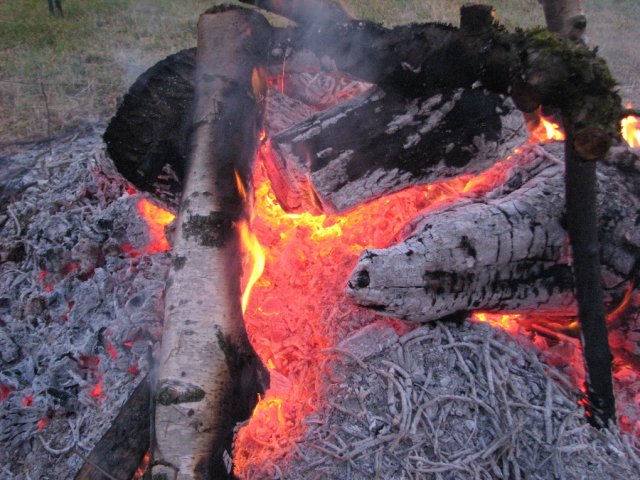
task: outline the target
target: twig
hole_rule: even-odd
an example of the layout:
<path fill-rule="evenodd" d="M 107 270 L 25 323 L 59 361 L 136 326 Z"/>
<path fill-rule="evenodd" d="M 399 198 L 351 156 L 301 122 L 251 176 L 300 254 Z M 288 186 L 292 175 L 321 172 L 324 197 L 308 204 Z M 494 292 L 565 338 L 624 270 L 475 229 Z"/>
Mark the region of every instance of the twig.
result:
<path fill-rule="evenodd" d="M 20 223 L 16 215 L 10 206 L 8 206 L 7 209 L 8 213 L 10 214 L 14 221 L 16 225 L 16 232 L 14 236 L 15 238 L 19 238 L 20 237 L 22 232 Z"/>

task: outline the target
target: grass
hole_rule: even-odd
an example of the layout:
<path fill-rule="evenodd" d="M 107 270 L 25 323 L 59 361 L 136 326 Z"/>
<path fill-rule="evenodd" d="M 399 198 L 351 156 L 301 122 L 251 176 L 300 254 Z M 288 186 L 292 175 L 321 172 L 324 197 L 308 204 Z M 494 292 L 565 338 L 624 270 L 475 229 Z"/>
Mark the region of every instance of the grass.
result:
<path fill-rule="evenodd" d="M 44 0 L 0 0 L 0 144 L 18 140 L 44 138 L 78 126 L 87 121 L 106 121 L 114 112 L 119 98 L 141 72 L 170 53 L 195 45 L 195 28 L 198 14 L 216 2 L 200 0 L 63 0 L 64 18 L 50 17 Z M 585 0 L 585 7 L 590 23 L 589 28 L 590 44 L 601 46 L 601 51 L 622 85 L 621 89 L 624 99 L 640 105 L 638 74 L 640 70 L 640 3 L 636 0 Z M 457 23 L 459 7 L 468 0 L 344 0 L 345 7 L 356 17 L 370 19 L 392 25 L 416 21 L 435 21 Z M 544 24 L 543 11 L 536 0 L 481 0 L 476 3 L 490 3 L 496 7 L 500 19 L 509 29 Z"/>

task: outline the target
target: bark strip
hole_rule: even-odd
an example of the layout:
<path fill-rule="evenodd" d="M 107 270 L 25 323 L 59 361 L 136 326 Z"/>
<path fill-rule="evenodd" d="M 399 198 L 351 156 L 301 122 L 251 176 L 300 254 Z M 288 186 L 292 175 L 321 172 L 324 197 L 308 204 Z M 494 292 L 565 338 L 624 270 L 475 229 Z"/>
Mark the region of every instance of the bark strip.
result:
<path fill-rule="evenodd" d="M 223 478 L 229 476 L 229 454 L 234 423 L 248 418 L 265 383 L 265 371 L 248 341 L 241 311 L 241 250 L 237 224 L 247 217 L 246 206 L 235 177 L 237 171 L 244 186 L 249 185 L 263 112 L 265 91 L 257 68 L 265 56 L 271 29 L 264 18 L 255 12 L 233 7 L 214 7 L 201 16 L 198 25 L 198 47 L 196 61 L 195 92 L 190 138 L 190 152 L 178 220 L 173 257 L 165 300 L 165 323 L 158 368 L 158 384 L 155 393 L 156 406 L 153 478 L 177 480 Z"/>

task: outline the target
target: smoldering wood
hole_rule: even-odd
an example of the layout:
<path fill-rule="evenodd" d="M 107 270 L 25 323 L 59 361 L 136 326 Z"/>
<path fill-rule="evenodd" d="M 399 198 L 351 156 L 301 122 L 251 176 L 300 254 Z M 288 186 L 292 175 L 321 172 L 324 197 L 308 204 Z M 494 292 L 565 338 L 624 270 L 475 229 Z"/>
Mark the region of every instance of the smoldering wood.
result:
<path fill-rule="evenodd" d="M 75 476 L 75 480 L 109 480 L 108 476 L 103 474 L 103 471 L 108 473 L 111 477 L 121 480 L 130 480 L 150 447 L 150 388 L 148 377 L 144 377 L 139 383 L 129 398 L 120 409 L 120 411 L 103 437 L 95 446 L 88 457 L 87 461 Z"/>
<path fill-rule="evenodd" d="M 528 134 L 522 115 L 509 99 L 480 90 L 461 90 L 425 93 L 415 98 L 408 98 L 396 92 L 373 88 L 366 93 L 308 118 L 271 138 L 272 154 L 268 160 L 272 164 L 268 170 L 278 199 L 286 210 L 341 212 L 366 202 L 412 185 L 430 183 L 463 174 L 479 173 L 505 157 L 516 147 L 526 141 Z"/>
<path fill-rule="evenodd" d="M 116 114 L 111 120 L 104 134 L 104 139 L 109 155 L 120 172 L 139 189 L 153 194 L 166 203 L 176 205 L 182 189 L 181 180 L 184 176 L 187 152 L 187 131 L 194 90 L 193 78 L 196 50 L 192 48 L 178 52 L 157 63 L 139 77 L 124 96 Z"/>
<path fill-rule="evenodd" d="M 434 23 L 402 25 L 389 29 L 367 20 L 353 20 L 346 22 L 330 22 L 290 30 L 290 35 L 277 35 L 276 42 L 284 42 L 276 48 L 283 52 L 289 44 L 295 49 L 309 48 L 319 57 L 332 59 L 336 69 L 385 88 L 393 88 L 410 96 L 429 89 L 469 88 L 477 82 L 494 93 L 510 94 L 518 107 L 524 111 L 532 111 L 541 105 L 557 107 L 575 124 L 576 133 L 587 127 L 599 128 L 610 139 L 618 136 L 617 123 L 622 111 L 621 102 L 615 90 L 615 83 L 604 61 L 594 53 L 562 37 L 551 35 L 539 29 L 510 33 L 496 24 L 478 29 L 474 22 L 466 22 L 463 28 Z M 287 16 L 286 12 L 277 1 L 264 6 L 276 14 Z"/>
<path fill-rule="evenodd" d="M 242 255 L 237 224 L 247 219 L 246 205 L 238 182 L 249 188 L 258 135 L 261 130 L 267 81 L 260 76 L 259 69 L 272 30 L 265 18 L 254 12 L 236 7 L 223 6 L 210 9 L 201 16 L 198 25 L 198 48 L 196 60 L 195 91 L 189 140 L 190 153 L 172 253 L 173 260 L 165 293 L 165 322 L 159 359 L 157 388 L 154 394 L 156 402 L 153 476 L 183 480 L 201 478 L 227 478 L 230 474 L 229 458 L 234 425 L 248 417 L 268 382 L 266 372 L 247 338 L 241 308 Z"/>
<path fill-rule="evenodd" d="M 187 139 L 189 116 L 194 94 L 194 77 L 196 48 L 179 51 L 157 63 L 138 77 L 127 93 L 104 133 L 104 140 L 110 157 L 122 175 L 138 189 L 152 194 L 154 198 L 173 211 L 177 211 L 187 162 Z M 264 127 L 270 135 L 274 135 L 309 116 L 315 113 L 320 106 L 317 102 L 334 102 L 337 96 L 364 91 L 363 82 L 347 82 L 320 74 L 297 73 L 293 75 L 286 74 L 287 95 L 274 88 L 269 91 Z M 319 60 L 311 54 L 294 55 L 287 69 L 296 71 L 312 65 L 319 69 Z M 320 91 L 332 82 L 336 91 L 332 93 Z M 316 86 L 317 93 L 312 89 L 305 93 L 303 89 L 309 85 Z M 273 75 L 279 74 L 276 68 Z"/>
<path fill-rule="evenodd" d="M 347 294 L 358 303 L 408 321 L 421 322 L 433 320 L 460 312 L 475 310 L 510 312 L 546 312 L 552 314 L 576 314 L 576 305 L 566 226 L 562 153 L 557 146 L 555 154 L 549 153 L 549 147 L 533 146 L 512 157 L 508 179 L 483 198 L 464 198 L 450 206 L 425 213 L 407 227 L 408 234 L 401 242 L 385 249 L 367 250 L 362 254 L 348 281 Z M 598 166 L 598 205 L 600 210 L 599 235 L 601 240 L 602 274 L 607 301 L 622 299 L 629 282 L 638 280 L 637 263 L 640 258 L 640 236 L 635 233 L 640 205 L 640 161 L 637 154 L 623 149 Z"/>

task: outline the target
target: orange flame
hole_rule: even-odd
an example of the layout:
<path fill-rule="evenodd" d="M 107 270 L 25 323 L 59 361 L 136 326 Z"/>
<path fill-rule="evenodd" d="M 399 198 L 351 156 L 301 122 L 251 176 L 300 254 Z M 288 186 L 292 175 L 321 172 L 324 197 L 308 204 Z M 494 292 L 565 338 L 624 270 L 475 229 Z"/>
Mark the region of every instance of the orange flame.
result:
<path fill-rule="evenodd" d="M 246 252 L 252 257 L 252 266 L 251 271 L 242 295 L 242 312 L 245 313 L 250 299 L 252 288 L 261 276 L 264 270 L 266 259 L 265 253 L 256 236 L 249 228 L 248 222 L 242 221 L 239 225 L 239 231 L 241 242 L 244 247 Z"/>
<path fill-rule="evenodd" d="M 175 215 L 153 204 L 143 198 L 138 201 L 137 206 L 138 213 L 146 222 L 149 228 L 151 240 L 146 248 L 147 253 L 157 253 L 169 250 L 171 248 L 164 232 L 164 228 L 171 223 L 175 219 Z"/>
<path fill-rule="evenodd" d="M 640 147 L 640 120 L 637 116 L 629 115 L 622 120 L 621 123 L 622 136 L 629 145 L 631 147 Z M 632 109 L 634 105 L 630 104 L 626 104 L 628 109 Z"/>
<path fill-rule="evenodd" d="M 242 200 L 247 200 L 247 190 L 248 189 L 244 188 L 244 183 L 242 182 L 242 178 L 240 178 L 240 173 L 239 175 L 238 170 L 234 170 L 233 173 L 236 179 L 236 187 L 238 187 L 238 193 L 240 194 L 240 198 L 242 198 Z"/>
<path fill-rule="evenodd" d="M 565 135 L 560 126 L 546 117 L 542 115 L 542 107 L 540 107 L 534 112 L 535 117 L 532 115 L 527 118 L 527 125 L 530 135 L 529 143 L 544 143 L 554 141 L 561 141 L 565 140 Z"/>

